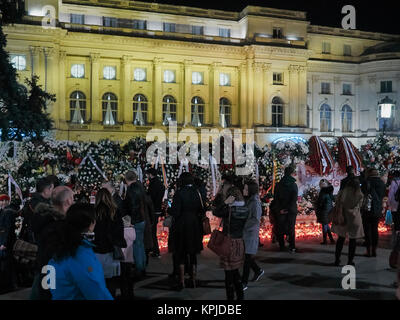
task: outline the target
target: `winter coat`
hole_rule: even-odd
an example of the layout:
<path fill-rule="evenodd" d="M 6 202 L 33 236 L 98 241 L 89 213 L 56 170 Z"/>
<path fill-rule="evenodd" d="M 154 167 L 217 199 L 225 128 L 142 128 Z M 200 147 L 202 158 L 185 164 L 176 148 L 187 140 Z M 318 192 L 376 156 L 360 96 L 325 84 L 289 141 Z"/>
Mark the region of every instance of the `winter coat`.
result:
<path fill-rule="evenodd" d="M 329 186 L 321 189 L 319 195 L 316 206 L 316 210 L 317 222 L 318 222 L 324 225 L 329 224 L 329 220 L 328 215 L 331 210 L 333 206 L 334 197 L 333 194 L 334 189 L 333 186 Z"/>
<path fill-rule="evenodd" d="M 49 264 L 55 268 L 56 288 L 51 290 L 52 298 L 54 300 L 113 300 L 111 295 L 106 286 L 102 266 L 96 257 L 93 251 L 93 244 L 85 240 L 83 240 L 81 245 L 78 248 L 74 256 L 67 257 L 61 260 L 50 259 Z"/>
<path fill-rule="evenodd" d="M 261 217 L 262 213 L 261 203 L 258 193 L 249 198 L 247 202 L 247 206 L 249 211 L 249 214 L 244 226 L 243 235 L 243 239 L 245 243 L 245 253 L 255 255 L 257 252 L 259 245 L 259 234 Z"/>
<path fill-rule="evenodd" d="M 340 191 L 337 197 L 337 205 L 341 205 L 345 223 L 344 225 L 338 225 L 332 224 L 332 231 L 342 237 L 346 237 L 347 233 L 350 239 L 356 239 L 363 238 L 364 234 L 362 220 L 361 216 L 360 209 L 363 199 L 363 195 L 360 189 L 356 194 L 351 187 L 346 186 L 342 191 Z"/>
<path fill-rule="evenodd" d="M 131 222 L 133 225 L 144 221 L 144 214 L 141 208 L 144 204 L 140 196 L 141 193 L 144 192 L 144 188 L 140 182 L 135 182 L 128 186 L 126 193 L 126 196 L 122 203 L 120 210 L 121 210 L 121 216 L 127 215 L 131 216 Z"/>
<path fill-rule="evenodd" d="M 289 176 L 284 176 L 281 180 L 277 185 L 275 190 L 274 199 L 277 203 L 277 212 L 280 212 L 282 210 L 287 210 L 289 216 L 297 216 L 297 205 L 298 189 L 296 181 L 293 177 Z"/>
<path fill-rule="evenodd" d="M 172 242 L 173 252 L 179 254 L 198 254 L 203 248 L 202 240 L 203 240 L 202 220 L 205 215 L 201 204 L 200 197 L 195 187 L 191 185 L 186 185 L 177 191 L 174 196 L 171 208 L 170 207 L 167 213 L 173 217 L 173 235 Z"/>
<path fill-rule="evenodd" d="M 1 210 L 0 211 L 0 246 L 5 246 L 6 250 L 0 251 L 0 259 L 4 258 L 7 256 L 12 255 L 12 248 L 14 244 L 16 239 L 15 228 L 15 222 L 17 213 L 10 205 Z"/>
<path fill-rule="evenodd" d="M 50 199 L 46 199 L 42 197 L 39 193 L 33 193 L 30 201 L 27 202 L 22 210 L 23 223 L 19 237 L 23 240 L 32 243 L 36 243 L 38 239 L 35 239 L 34 233 L 32 229 L 32 221 L 34 217 L 34 213 L 37 206 L 41 203 L 45 204 L 50 205 Z"/>
<path fill-rule="evenodd" d="M 222 218 L 223 226 L 223 232 L 226 236 L 229 234 L 232 239 L 238 239 L 243 238 L 243 233 L 246 222 L 249 215 L 249 210 L 244 201 L 236 201 L 230 205 L 223 204 L 216 208 L 213 213 L 216 216 Z M 229 219 L 230 213 L 231 215 Z"/>
<path fill-rule="evenodd" d="M 153 177 L 155 178 L 150 179 L 150 181 L 148 189 L 148 193 L 153 203 L 155 213 L 161 213 L 162 209 L 161 211 L 162 200 L 164 196 L 165 190 L 165 188 L 158 177 Z"/>
<path fill-rule="evenodd" d="M 108 216 L 96 220 L 96 224 L 94 229 L 95 237 L 93 244 L 95 245 L 94 252 L 100 254 L 104 254 L 109 253 L 114 251 L 114 246 L 125 248 L 127 245 L 124 236 L 124 227 L 122 219 L 116 214 L 113 220 Z"/>
<path fill-rule="evenodd" d="M 372 204 L 370 212 L 364 211 L 361 212 L 364 218 L 365 217 L 380 218 L 382 215 L 383 206 L 382 202 L 385 195 L 386 189 L 385 183 L 381 179 L 379 176 L 369 176 L 366 181 L 362 186 L 362 191 L 365 197 L 369 194 L 372 196 Z"/>
<path fill-rule="evenodd" d="M 153 203 L 151 198 L 146 193 L 145 198 L 145 219 L 144 240 L 144 245 L 146 250 L 150 250 L 154 248 L 152 233 L 152 226 L 155 222 L 155 215 Z"/>
<path fill-rule="evenodd" d="M 48 246 L 48 238 L 50 234 L 54 232 L 58 221 L 65 219 L 65 215 L 54 208 L 53 206 L 46 203 L 42 202 L 35 207 L 35 211 L 32 220 L 32 229 L 36 242 L 38 246 L 38 250 L 36 264 L 36 272 L 40 273 L 43 266 L 46 265 L 51 258 L 53 253 L 49 251 Z"/>
<path fill-rule="evenodd" d="M 399 202 L 396 201 L 395 198 L 396 193 L 398 189 L 399 187 L 400 189 L 400 178 L 395 178 L 391 183 L 390 188 L 389 186 L 388 203 L 389 207 L 392 212 L 396 212 L 399 211 Z"/>
<path fill-rule="evenodd" d="M 340 185 L 340 191 L 344 189 L 349 181 L 353 179 L 354 179 L 355 175 L 351 173 L 352 174 L 348 174 L 345 178 L 341 180 Z"/>

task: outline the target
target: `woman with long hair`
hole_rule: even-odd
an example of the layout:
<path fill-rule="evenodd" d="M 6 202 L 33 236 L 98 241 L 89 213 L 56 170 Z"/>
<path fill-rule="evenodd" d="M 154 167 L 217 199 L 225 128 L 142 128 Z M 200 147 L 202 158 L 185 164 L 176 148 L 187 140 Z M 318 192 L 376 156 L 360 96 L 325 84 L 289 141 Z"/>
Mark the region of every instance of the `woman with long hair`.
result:
<path fill-rule="evenodd" d="M 47 263 L 55 269 L 55 286 L 50 285 L 51 294 L 53 300 L 113 300 L 112 296 L 108 290 L 105 283 L 103 269 L 93 250 L 94 229 L 96 224 L 95 212 L 90 204 L 78 203 L 71 206 L 67 212 L 65 220 L 60 220 L 57 225 L 53 233 L 49 235 L 49 249 L 52 253 L 52 259 Z"/>
<path fill-rule="evenodd" d="M 126 242 L 124 238 L 124 228 L 122 219 L 117 213 L 117 207 L 110 192 L 105 187 L 97 191 L 95 205 L 96 221 L 94 245 L 95 245 L 94 251 L 98 259 L 102 265 L 107 286 L 113 297 L 115 297 L 117 285 L 117 279 L 121 274 L 121 270 L 120 261 L 114 259 L 114 250 L 118 250 L 118 248 L 126 247 Z"/>
<path fill-rule="evenodd" d="M 327 237 L 329 236 L 330 241 L 333 245 L 335 242 L 330 229 L 329 224 L 329 220 L 328 215 L 331 210 L 333 206 L 334 198 L 333 193 L 334 189 L 327 179 L 321 179 L 319 183 L 320 190 L 315 209 L 317 218 L 317 222 L 321 223 L 322 227 L 323 235 L 323 241 L 321 245 L 327 245 Z"/>
<path fill-rule="evenodd" d="M 213 214 L 218 217 L 222 217 L 223 227 L 223 233 L 230 236 L 230 255 L 227 257 L 221 257 L 221 265 L 225 271 L 225 283 L 227 298 L 229 300 L 233 300 L 236 291 L 237 300 L 243 300 L 244 296 L 242 283 L 239 270 L 243 264 L 245 255 L 245 250 L 243 238 L 243 230 L 248 217 L 249 211 L 245 203 L 244 198 L 239 188 L 233 186 L 227 190 L 227 199 L 221 204 L 215 208 Z"/>
<path fill-rule="evenodd" d="M 259 195 L 259 185 L 254 181 L 249 181 L 244 184 L 243 194 L 246 198 L 246 204 L 249 210 L 249 214 L 244 227 L 243 233 L 243 237 L 245 244 L 245 259 L 242 278 L 243 288 L 246 291 L 251 268 L 253 270 L 254 274 L 252 281 L 258 281 L 264 273 L 264 270 L 259 267 L 255 261 L 255 256 L 257 253 L 259 245 L 259 231 L 262 212 L 261 201 Z"/>
<path fill-rule="evenodd" d="M 179 283 L 177 289 L 182 290 L 185 286 L 185 261 L 188 265 L 188 269 L 191 279 L 193 287 L 196 287 L 196 278 L 197 256 L 203 248 L 202 241 L 203 237 L 202 220 L 205 214 L 202 204 L 201 196 L 194 184 L 193 176 L 189 173 L 184 172 L 180 177 L 181 188 L 175 193 L 171 207 L 167 214 L 172 216 L 174 220 L 174 229 L 173 245 L 175 257 L 175 262 L 179 267 Z"/>
<path fill-rule="evenodd" d="M 335 259 L 334 266 L 340 266 L 340 258 L 346 236 L 348 235 L 349 241 L 348 265 L 354 265 L 354 259 L 356 248 L 356 240 L 364 237 L 362 221 L 360 209 L 363 199 L 363 195 L 361 191 L 359 180 L 354 177 L 347 182 L 343 190 L 338 193 L 336 204 L 341 210 L 341 214 L 343 215 L 344 221 L 341 225 L 333 223 L 332 226 L 332 232 L 336 233 L 339 236 L 336 245 Z"/>

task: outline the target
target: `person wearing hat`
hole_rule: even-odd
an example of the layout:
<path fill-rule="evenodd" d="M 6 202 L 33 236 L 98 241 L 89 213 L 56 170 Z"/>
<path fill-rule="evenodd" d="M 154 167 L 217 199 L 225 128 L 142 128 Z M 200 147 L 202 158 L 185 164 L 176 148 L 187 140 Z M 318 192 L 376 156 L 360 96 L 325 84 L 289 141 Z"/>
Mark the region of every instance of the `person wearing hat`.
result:
<path fill-rule="evenodd" d="M 366 257 L 377 256 L 376 248 L 377 248 L 379 237 L 378 228 L 379 220 L 382 215 L 383 207 L 382 203 L 386 190 L 385 184 L 380 177 L 378 170 L 370 168 L 367 173 L 366 182 L 362 186 L 362 191 L 364 195 L 364 201 L 361 210 L 362 217 L 365 236 L 366 253 L 365 254 Z"/>
<path fill-rule="evenodd" d="M 323 240 L 322 245 L 327 245 L 327 236 L 329 236 L 330 241 L 333 245 L 335 243 L 330 228 L 328 215 L 332 208 L 334 199 L 333 193 L 334 189 L 327 179 L 321 179 L 319 183 L 320 191 L 317 201 L 315 210 L 317 218 L 317 222 L 321 223 L 322 227 L 323 235 Z"/>

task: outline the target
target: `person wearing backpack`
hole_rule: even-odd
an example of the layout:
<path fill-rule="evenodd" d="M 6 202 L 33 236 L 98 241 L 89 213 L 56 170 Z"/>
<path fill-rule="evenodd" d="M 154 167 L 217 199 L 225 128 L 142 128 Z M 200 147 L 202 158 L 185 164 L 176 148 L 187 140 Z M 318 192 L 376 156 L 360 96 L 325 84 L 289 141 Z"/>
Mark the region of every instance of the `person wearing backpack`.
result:
<path fill-rule="evenodd" d="M 369 257 L 376 257 L 377 255 L 376 251 L 379 237 L 378 229 L 379 219 L 381 219 L 383 207 L 382 202 L 385 195 L 386 188 L 385 185 L 376 169 L 370 169 L 367 174 L 367 178 L 365 182 L 362 186 L 362 191 L 364 195 L 364 199 L 361 211 L 365 236 L 366 252 L 364 256 Z"/>
<path fill-rule="evenodd" d="M 391 210 L 394 226 L 394 231 L 400 231 L 400 214 L 399 210 L 400 194 L 400 171 L 395 171 L 392 173 L 393 179 L 389 188 L 388 200 L 389 210 Z"/>

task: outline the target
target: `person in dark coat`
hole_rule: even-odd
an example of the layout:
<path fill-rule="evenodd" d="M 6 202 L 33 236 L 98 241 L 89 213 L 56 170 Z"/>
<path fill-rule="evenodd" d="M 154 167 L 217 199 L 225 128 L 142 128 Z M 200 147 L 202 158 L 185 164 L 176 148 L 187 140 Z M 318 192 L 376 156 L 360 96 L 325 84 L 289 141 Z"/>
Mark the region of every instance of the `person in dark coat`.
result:
<path fill-rule="evenodd" d="M 36 243 L 32 229 L 32 220 L 34 215 L 34 211 L 36 207 L 39 203 L 45 203 L 50 204 L 52 192 L 54 188 L 52 180 L 47 178 L 42 178 L 37 181 L 36 186 L 36 192 L 32 194 L 31 200 L 27 202 L 22 210 L 23 224 L 20 234 L 20 238 L 25 241 L 32 243 Z"/>
<path fill-rule="evenodd" d="M 165 188 L 164 186 L 158 177 L 156 169 L 152 168 L 147 171 L 149 180 L 148 193 L 150 197 L 153 204 L 154 209 L 155 219 L 152 224 L 152 228 L 151 232 L 152 232 L 153 244 L 152 257 L 160 257 L 160 251 L 157 236 L 157 227 L 159 219 L 162 213 L 162 201 L 164 197 L 165 192 Z"/>
<path fill-rule="evenodd" d="M 133 245 L 133 249 L 136 271 L 140 274 L 144 274 L 146 267 L 146 255 L 144 241 L 146 227 L 145 218 L 145 195 L 144 188 L 138 180 L 137 172 L 129 171 L 125 175 L 125 180 L 128 185 L 125 198 L 122 203 L 121 208 L 121 212 L 122 216 L 131 215 L 131 222 L 134 226 L 136 234 L 136 238 Z"/>
<path fill-rule="evenodd" d="M 355 175 L 353 166 L 347 166 L 346 169 L 347 177 L 341 180 L 340 186 L 340 190 L 343 190 L 348 182 L 353 179 L 354 179 Z"/>
<path fill-rule="evenodd" d="M 202 206 L 200 197 L 194 184 L 194 179 L 190 173 L 184 172 L 180 177 L 180 189 L 174 195 L 171 208 L 168 210 L 168 214 L 172 216 L 174 220 L 174 235 L 173 239 L 174 243 L 173 248 L 175 255 L 176 263 L 179 264 L 179 283 L 178 290 L 185 288 L 185 263 L 188 258 L 189 272 L 193 286 L 196 286 L 197 255 L 203 250 L 202 238 L 203 240 L 202 220 L 205 214 Z"/>
<path fill-rule="evenodd" d="M 17 216 L 18 206 L 10 203 L 10 198 L 6 195 L 0 195 L 0 201 L 2 204 L 0 208 L 0 294 L 11 291 L 17 288 L 17 284 L 12 249 L 16 240 L 15 227 L 15 221 Z"/>
<path fill-rule="evenodd" d="M 378 171 L 375 169 L 369 169 L 366 176 L 366 182 L 362 186 L 362 191 L 364 195 L 364 202 L 361 209 L 362 218 L 365 236 L 366 251 L 365 256 L 368 257 L 372 256 L 377 257 L 376 249 L 378 244 L 379 236 L 378 228 L 379 220 L 382 216 L 383 207 L 382 203 L 386 191 L 386 187 L 380 176 Z"/>
<path fill-rule="evenodd" d="M 110 193 L 107 189 L 103 188 L 97 192 L 96 197 L 95 209 L 96 215 L 96 224 L 94 229 L 95 237 L 93 244 L 95 245 L 94 250 L 98 259 L 102 265 L 105 279 L 107 287 L 114 298 L 116 294 L 117 279 L 121 274 L 120 260 L 115 260 L 113 255 L 114 247 L 125 248 L 127 245 L 124 236 L 124 228 L 122 218 L 117 215 L 117 207 Z"/>
<path fill-rule="evenodd" d="M 35 275 L 30 298 L 32 300 L 50 300 L 51 298 L 49 290 L 44 290 L 41 285 L 42 280 L 45 275 L 41 273 L 43 266 L 47 265 L 53 254 L 48 247 L 48 240 L 49 234 L 53 233 L 56 227 L 57 222 L 64 219 L 67 211 L 74 202 L 74 195 L 71 189 L 65 186 L 58 186 L 53 190 L 51 199 L 52 205 L 42 202 L 37 205 L 32 219 L 32 228 L 35 240 L 37 241 L 38 248 L 35 271 Z"/>
<path fill-rule="evenodd" d="M 237 300 L 244 300 L 244 295 L 243 284 L 241 280 L 239 269 L 243 265 L 245 256 L 245 246 L 243 238 L 243 234 L 246 222 L 249 214 L 249 210 L 245 203 L 244 198 L 239 188 L 234 186 L 227 190 L 227 198 L 223 203 L 216 207 L 213 213 L 216 216 L 222 218 L 223 229 L 223 233 L 230 236 L 230 255 L 227 257 L 220 257 L 220 263 L 225 272 L 225 283 L 227 298 L 229 300 L 233 300 L 236 292 Z"/>
<path fill-rule="evenodd" d="M 329 182 L 329 181 L 325 179 L 321 179 L 319 183 L 320 188 L 320 192 L 317 200 L 316 209 L 317 223 L 321 223 L 322 227 L 323 235 L 323 240 L 322 245 L 327 245 L 327 236 L 329 236 L 330 242 L 333 244 L 335 244 L 330 228 L 329 223 L 330 222 L 328 217 L 329 213 L 333 207 L 334 196 L 333 195 L 334 188 Z"/>
<path fill-rule="evenodd" d="M 274 199 L 276 202 L 277 220 L 278 240 L 281 252 L 285 250 L 284 234 L 287 233 L 289 240 L 289 252 L 296 252 L 295 241 L 295 228 L 297 213 L 297 205 L 298 189 L 295 178 L 296 175 L 295 166 L 289 166 L 285 168 L 284 176 L 277 185 L 275 190 Z"/>

